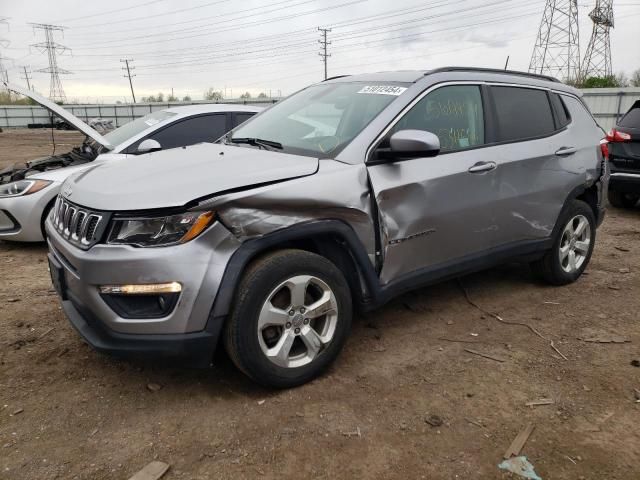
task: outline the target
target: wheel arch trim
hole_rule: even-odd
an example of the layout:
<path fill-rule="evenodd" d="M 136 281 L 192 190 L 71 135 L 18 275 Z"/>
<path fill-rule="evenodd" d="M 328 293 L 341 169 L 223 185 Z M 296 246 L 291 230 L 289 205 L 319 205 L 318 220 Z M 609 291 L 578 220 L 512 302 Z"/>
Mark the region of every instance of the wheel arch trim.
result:
<path fill-rule="evenodd" d="M 372 292 L 378 293 L 380 289 L 377 275 L 364 246 L 352 228 L 342 220 L 332 219 L 316 220 L 301 223 L 258 237 L 247 240 L 234 252 L 227 265 L 214 302 L 209 319 L 225 316 L 229 314 L 238 284 L 249 263 L 262 253 L 291 241 L 312 240 L 318 236 L 334 235 L 344 241 L 352 258 L 368 289 Z"/>

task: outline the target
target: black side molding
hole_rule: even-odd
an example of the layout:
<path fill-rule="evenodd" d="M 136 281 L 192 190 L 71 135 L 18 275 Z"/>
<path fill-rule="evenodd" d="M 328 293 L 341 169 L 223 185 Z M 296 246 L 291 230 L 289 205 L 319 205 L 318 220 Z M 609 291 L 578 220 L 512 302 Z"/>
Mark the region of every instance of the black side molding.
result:
<path fill-rule="evenodd" d="M 341 220 L 331 219 L 305 222 L 245 241 L 232 256 L 227 266 L 209 319 L 224 316 L 229 313 L 238 282 L 248 263 L 260 253 L 290 241 L 306 239 L 312 239 L 314 236 L 332 234 L 345 241 L 371 293 L 379 291 L 379 284 L 377 275 L 366 251 L 364 246 L 350 226 Z"/>

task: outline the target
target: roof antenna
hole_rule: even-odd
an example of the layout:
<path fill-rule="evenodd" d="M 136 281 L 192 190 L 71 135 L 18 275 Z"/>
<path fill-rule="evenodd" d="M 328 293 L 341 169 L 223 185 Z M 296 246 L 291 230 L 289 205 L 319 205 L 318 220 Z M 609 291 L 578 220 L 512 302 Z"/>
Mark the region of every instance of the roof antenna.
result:
<path fill-rule="evenodd" d="M 507 70 L 508 65 L 510 56 L 508 55 L 506 59 L 505 66 L 504 65 L 504 70 Z"/>

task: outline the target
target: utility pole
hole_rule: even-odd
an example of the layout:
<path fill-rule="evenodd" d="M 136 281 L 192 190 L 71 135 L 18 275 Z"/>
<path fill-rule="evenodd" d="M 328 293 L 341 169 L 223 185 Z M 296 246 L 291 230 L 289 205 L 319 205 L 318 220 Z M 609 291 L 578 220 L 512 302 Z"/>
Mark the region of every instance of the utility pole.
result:
<path fill-rule="evenodd" d="M 122 67 L 122 70 L 126 70 L 127 74 L 123 76 L 128 79 L 130 84 L 131 92 L 134 105 L 136 102 L 136 100 L 134 91 L 132 83 L 132 77 L 136 76 L 131 74 L 131 70 L 135 70 L 135 67 L 130 67 L 129 62 L 133 62 L 133 59 L 122 59 L 119 61 L 125 63 L 125 67 Z"/>
<path fill-rule="evenodd" d="M 332 55 L 327 53 L 327 47 L 332 43 L 329 41 L 327 41 L 327 33 L 332 31 L 328 28 L 322 28 L 318 27 L 318 30 L 321 34 L 321 38 L 319 42 L 321 46 L 321 51 L 318 55 L 321 57 L 324 64 L 324 77 L 325 81 L 328 77 L 327 70 L 327 59 Z"/>
<path fill-rule="evenodd" d="M 530 62 L 529 73 L 556 75 L 566 81 L 574 81 L 578 79 L 580 74 L 580 53 L 578 15 L 578 7 L 577 0 L 547 0 Z"/>
<path fill-rule="evenodd" d="M 21 78 L 26 81 L 28 89 L 28 90 L 32 90 L 32 87 L 30 82 L 31 80 L 30 73 L 31 72 L 26 69 L 28 68 L 27 66 L 23 66 L 24 73 L 24 77 Z"/>
<path fill-rule="evenodd" d="M 613 74 L 612 70 L 610 36 L 610 29 L 614 27 L 613 0 L 596 0 L 596 4 L 594 9 L 588 14 L 593 23 L 592 35 L 582 62 L 581 73 L 583 79 L 596 76 L 603 77 L 607 77 Z"/>
<path fill-rule="evenodd" d="M 49 68 L 40 69 L 36 71 L 50 74 L 50 90 L 49 97 L 55 101 L 66 101 L 66 96 L 60 78 L 60 74 L 69 74 L 73 72 L 58 67 L 57 60 L 57 53 L 62 54 L 70 49 L 69 48 L 54 41 L 53 35 L 55 31 L 64 31 L 65 27 L 48 24 L 30 23 L 34 30 L 40 30 L 44 31 L 45 37 L 45 42 L 30 45 L 39 49 L 42 53 L 47 52 L 49 64 Z"/>

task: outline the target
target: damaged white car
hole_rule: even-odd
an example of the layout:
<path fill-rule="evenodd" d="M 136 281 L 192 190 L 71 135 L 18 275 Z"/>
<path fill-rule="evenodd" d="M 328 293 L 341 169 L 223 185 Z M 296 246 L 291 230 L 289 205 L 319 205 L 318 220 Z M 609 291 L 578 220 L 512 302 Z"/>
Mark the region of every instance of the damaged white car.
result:
<path fill-rule="evenodd" d="M 259 112 L 263 108 L 243 105 L 208 104 L 174 107 L 156 111 L 128 123 L 104 135 L 55 103 L 35 93 L 18 86 L 4 83 L 7 89 L 31 98 L 87 136 L 82 145 L 68 152 L 13 165 L 0 171 L 0 240 L 35 242 L 44 240 L 44 222 L 65 179 L 72 174 L 103 162 L 121 158 L 130 157 L 149 152 L 215 141 L 225 133 Z"/>

